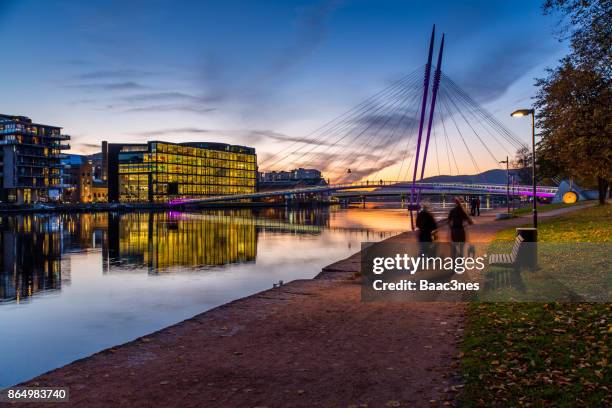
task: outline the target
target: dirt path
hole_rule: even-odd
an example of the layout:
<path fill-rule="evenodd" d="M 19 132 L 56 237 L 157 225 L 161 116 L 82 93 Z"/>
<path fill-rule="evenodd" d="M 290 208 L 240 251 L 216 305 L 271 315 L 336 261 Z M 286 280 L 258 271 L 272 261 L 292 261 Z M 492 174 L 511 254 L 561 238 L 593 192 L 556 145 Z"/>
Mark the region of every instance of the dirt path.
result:
<path fill-rule="evenodd" d="M 460 382 L 458 374 L 458 345 L 461 340 L 466 306 L 460 303 L 360 302 L 360 285 L 351 277 L 359 268 L 358 253 L 324 269 L 318 279 L 297 281 L 225 305 L 132 342 L 107 350 L 30 380 L 26 386 L 62 386 L 70 388 L 70 403 L 62 406 L 97 407 L 123 406 L 136 407 L 336 407 L 362 406 L 376 407 L 452 405 Z M 485 242 L 501 229 L 527 222 L 526 218 L 495 222 L 491 214 L 477 218 L 471 232 L 471 241 Z M 404 233 L 390 239 L 402 241 L 413 241 L 413 233 Z M 552 211 L 541 216 L 548 217 L 558 214 Z"/>

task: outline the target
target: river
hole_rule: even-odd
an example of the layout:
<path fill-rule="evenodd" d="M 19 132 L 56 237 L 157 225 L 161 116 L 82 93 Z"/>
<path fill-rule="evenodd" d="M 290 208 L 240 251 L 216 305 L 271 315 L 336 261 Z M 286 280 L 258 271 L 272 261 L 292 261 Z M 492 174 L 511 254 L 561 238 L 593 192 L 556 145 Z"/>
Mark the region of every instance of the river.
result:
<path fill-rule="evenodd" d="M 362 241 L 378 241 L 407 229 L 410 223 L 406 210 L 391 206 L 369 205 L 364 208 L 270 209 L 209 210 L 197 212 L 144 212 L 122 213 L 40 214 L 0 216 L 0 388 L 15 384 L 106 348 L 125 342 L 183 320 L 220 305 L 271 287 L 273 283 L 314 277 L 325 266 L 358 251 Z"/>

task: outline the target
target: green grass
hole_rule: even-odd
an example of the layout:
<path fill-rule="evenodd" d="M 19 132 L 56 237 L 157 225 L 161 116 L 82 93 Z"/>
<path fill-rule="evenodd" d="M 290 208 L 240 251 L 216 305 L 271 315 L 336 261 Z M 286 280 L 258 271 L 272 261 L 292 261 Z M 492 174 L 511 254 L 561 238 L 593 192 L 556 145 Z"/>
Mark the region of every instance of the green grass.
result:
<path fill-rule="evenodd" d="M 462 367 L 465 383 L 460 399 L 461 405 L 469 407 L 502 406 L 589 407 L 612 406 L 612 399 L 609 384 L 612 384 L 609 339 L 612 329 L 611 321 L 612 307 L 611 303 L 521 303 L 472 303 L 469 308 L 469 318 L 462 347 Z M 612 242 L 612 205 L 584 209 L 542 222 L 539 229 L 539 242 Z M 514 239 L 514 230 L 500 232 L 496 239 L 497 244 Z M 535 283 L 526 279 L 527 286 Z M 604 264 L 610 260 L 604 258 Z"/>
<path fill-rule="evenodd" d="M 584 201 L 580 201 L 574 204 L 556 203 L 546 204 L 542 205 L 538 205 L 538 212 L 545 212 L 557 209 L 563 208 L 567 208 L 575 206 L 584 204 Z M 513 210 L 512 214 L 515 216 L 520 216 L 530 214 L 532 213 L 533 208 L 530 204 L 529 206 L 520 208 Z"/>
<path fill-rule="evenodd" d="M 544 242 L 612 242 L 612 205 L 597 206 L 582 210 L 574 211 L 552 219 L 541 221 L 538 227 L 538 241 Z M 515 237 L 515 229 L 509 229 L 501 232 L 496 236 L 495 241 L 512 241 Z"/>

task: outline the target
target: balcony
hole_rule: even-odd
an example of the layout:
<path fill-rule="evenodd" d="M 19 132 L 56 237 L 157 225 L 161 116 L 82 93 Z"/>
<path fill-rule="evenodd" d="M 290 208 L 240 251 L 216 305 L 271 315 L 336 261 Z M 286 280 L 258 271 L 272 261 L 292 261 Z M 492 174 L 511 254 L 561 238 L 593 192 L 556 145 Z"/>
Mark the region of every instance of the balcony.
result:
<path fill-rule="evenodd" d="M 27 136 L 38 137 L 56 140 L 68 140 L 72 137 L 68 136 L 70 135 L 60 134 L 55 135 L 51 134 L 43 134 L 35 132 L 24 130 L 26 129 L 11 129 L 4 129 L 0 130 L 0 135 L 6 134 L 10 135 L 15 134 L 25 135 Z"/>
<path fill-rule="evenodd" d="M 45 163 L 35 162 L 19 162 L 19 161 L 15 164 L 19 167 L 29 167 L 44 168 L 49 167 L 49 165 Z"/>

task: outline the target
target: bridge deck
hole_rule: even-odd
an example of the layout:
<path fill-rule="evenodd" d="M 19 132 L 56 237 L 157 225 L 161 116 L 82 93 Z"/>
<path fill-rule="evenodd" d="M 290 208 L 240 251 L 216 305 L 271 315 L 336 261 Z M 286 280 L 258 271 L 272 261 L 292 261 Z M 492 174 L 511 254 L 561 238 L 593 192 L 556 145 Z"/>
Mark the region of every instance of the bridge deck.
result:
<path fill-rule="evenodd" d="M 376 183 L 365 182 L 300 188 L 288 190 L 269 191 L 245 194 L 214 196 L 199 198 L 187 198 L 172 200 L 170 205 L 205 203 L 276 197 L 289 197 L 302 194 L 333 193 L 340 196 L 339 191 L 365 190 L 359 194 L 352 193 L 351 195 L 411 195 L 411 185 L 407 183 L 389 182 L 384 181 Z M 416 184 L 418 190 L 426 190 L 451 193 L 459 191 L 470 194 L 491 194 L 506 195 L 508 186 L 500 184 L 489 184 L 483 183 L 479 184 L 457 183 L 421 183 Z M 533 196 L 532 186 L 519 185 L 510 188 L 509 194 L 516 196 Z M 535 193 L 539 197 L 554 197 L 559 187 L 538 186 Z"/>

